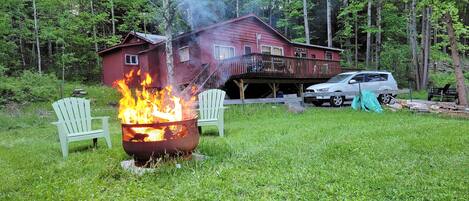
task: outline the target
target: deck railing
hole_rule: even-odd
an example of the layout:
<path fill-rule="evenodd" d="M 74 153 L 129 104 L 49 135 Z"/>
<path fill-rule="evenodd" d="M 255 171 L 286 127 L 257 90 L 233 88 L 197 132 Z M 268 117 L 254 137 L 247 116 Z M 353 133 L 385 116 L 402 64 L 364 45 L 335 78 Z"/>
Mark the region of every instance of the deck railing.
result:
<path fill-rule="evenodd" d="M 231 76 L 249 76 L 273 78 L 329 78 L 339 73 L 342 71 L 340 66 L 339 61 L 290 57 L 270 55 L 269 55 L 255 53 L 222 60 L 218 63 L 218 68 L 225 70 L 226 69 L 230 72 Z"/>

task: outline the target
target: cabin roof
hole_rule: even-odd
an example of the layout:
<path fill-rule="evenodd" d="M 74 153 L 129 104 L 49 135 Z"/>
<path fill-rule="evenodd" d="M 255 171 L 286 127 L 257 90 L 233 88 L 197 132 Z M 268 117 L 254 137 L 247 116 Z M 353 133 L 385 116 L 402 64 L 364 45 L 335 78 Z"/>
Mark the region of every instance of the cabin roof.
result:
<path fill-rule="evenodd" d="M 137 37 L 142 39 L 150 43 L 155 44 L 166 40 L 166 36 L 159 35 L 153 34 L 144 33 L 138 32 L 130 32 L 132 33 Z"/>
<path fill-rule="evenodd" d="M 343 49 L 342 49 L 331 47 L 316 45 L 303 43 L 295 42 L 291 42 L 292 44 L 297 45 L 311 47 L 323 49 L 335 51 L 343 51 Z"/>
<path fill-rule="evenodd" d="M 297 45 L 316 48 L 329 50 L 334 51 L 344 51 L 338 48 L 307 44 L 303 43 L 293 42 L 274 28 L 262 20 L 254 14 L 250 14 L 243 16 L 228 20 L 204 27 L 196 30 L 184 33 L 174 37 L 173 41 L 195 34 L 215 28 L 228 24 L 240 21 L 248 18 L 252 18 L 261 23 L 275 34 L 289 43 L 293 45 Z M 124 45 L 128 38 L 132 35 L 141 39 L 154 45 L 158 44 L 157 46 L 144 50 L 138 53 L 143 53 L 152 50 L 158 46 L 168 38 L 161 35 L 141 33 L 142 32 L 137 32 L 131 31 L 125 38 L 120 45 Z M 113 47 L 97 52 L 100 54 L 119 47 L 119 45 Z"/>

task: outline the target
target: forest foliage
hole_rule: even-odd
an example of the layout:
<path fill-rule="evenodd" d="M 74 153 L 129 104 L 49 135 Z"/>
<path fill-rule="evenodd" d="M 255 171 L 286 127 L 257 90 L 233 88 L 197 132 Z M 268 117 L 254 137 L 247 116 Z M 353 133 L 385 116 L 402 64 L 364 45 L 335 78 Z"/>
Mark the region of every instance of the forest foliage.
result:
<path fill-rule="evenodd" d="M 52 74 L 61 79 L 63 70 L 66 80 L 100 83 L 102 77 L 100 59 L 95 51 L 115 45 L 130 31 L 164 34 L 161 0 L 7 0 L 3 0 L 0 6 L 0 57 L 0 68 L 5 76 L 22 76 L 24 71 L 37 72 L 40 65 L 43 72 Z M 330 1 L 332 9 L 332 30 L 334 38 L 333 46 L 344 49 L 341 65 L 345 67 L 355 67 L 363 69 L 382 69 L 394 72 L 403 85 L 414 78 L 419 68 L 412 64 L 412 51 L 409 42 L 409 21 L 412 1 L 374 0 L 308 0 L 307 9 L 311 44 L 327 45 L 326 20 L 326 2 Z M 173 30 L 174 35 L 221 21 L 252 13 L 256 14 L 283 34 L 297 42 L 306 42 L 303 14 L 303 0 L 172 0 L 177 8 L 174 13 Z M 421 0 L 416 2 L 415 10 L 418 54 L 421 58 L 423 54 L 424 22 L 424 13 L 427 8 L 431 8 L 429 41 L 431 41 L 429 53 L 430 69 L 450 63 L 448 38 L 442 14 L 450 12 L 453 17 L 460 53 L 464 58 L 469 51 L 468 39 L 469 5 L 468 0 L 438 1 Z M 37 42 L 36 39 L 34 17 L 34 3 L 37 11 Z M 366 59 L 367 40 L 370 40 L 370 56 Z M 368 1 L 371 5 L 371 14 L 367 13 Z M 368 15 L 371 19 L 371 26 L 367 23 Z M 368 59 L 369 65 L 364 65 Z"/>

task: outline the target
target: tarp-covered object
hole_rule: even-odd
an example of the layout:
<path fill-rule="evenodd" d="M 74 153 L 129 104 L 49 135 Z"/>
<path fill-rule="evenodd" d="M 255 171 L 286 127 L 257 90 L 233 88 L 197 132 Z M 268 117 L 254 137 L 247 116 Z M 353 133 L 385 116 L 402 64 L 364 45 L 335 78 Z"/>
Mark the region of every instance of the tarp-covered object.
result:
<path fill-rule="evenodd" d="M 376 96 L 373 92 L 365 90 L 361 92 L 361 96 L 355 96 L 352 103 L 352 108 L 356 110 L 360 110 L 361 109 L 366 111 L 370 111 L 370 110 L 378 113 L 382 113 L 383 110 L 379 102 L 376 97 Z"/>

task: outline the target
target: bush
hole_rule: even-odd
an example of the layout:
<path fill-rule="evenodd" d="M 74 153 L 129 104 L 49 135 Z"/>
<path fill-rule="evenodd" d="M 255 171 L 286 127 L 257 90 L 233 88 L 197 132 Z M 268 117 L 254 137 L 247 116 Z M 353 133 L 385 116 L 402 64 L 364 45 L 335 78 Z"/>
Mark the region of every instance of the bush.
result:
<path fill-rule="evenodd" d="M 452 85 L 452 87 L 456 87 L 456 78 L 454 74 L 455 73 L 434 73 L 430 74 L 430 81 L 432 86 L 442 87 L 448 83 Z M 468 85 L 469 85 L 469 72 L 464 74 L 465 80 L 465 84 Z"/>
<path fill-rule="evenodd" d="M 19 103 L 38 102 L 42 102 L 54 100 L 59 96 L 58 89 L 58 82 L 57 78 L 53 75 L 49 74 L 44 74 L 34 73 L 30 71 L 25 71 L 18 77 L 12 77 L 0 76 L 0 105 L 4 105 L 10 102 Z"/>

